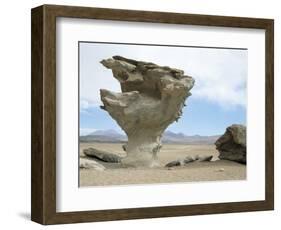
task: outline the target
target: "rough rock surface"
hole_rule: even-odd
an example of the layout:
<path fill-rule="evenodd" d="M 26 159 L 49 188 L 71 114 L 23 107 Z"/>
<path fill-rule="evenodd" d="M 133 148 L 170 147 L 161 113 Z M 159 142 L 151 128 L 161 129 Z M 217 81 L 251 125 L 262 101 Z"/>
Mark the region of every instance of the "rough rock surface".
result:
<path fill-rule="evenodd" d="M 80 158 L 80 168 L 87 169 L 94 169 L 98 171 L 104 171 L 105 169 L 105 167 L 94 160 L 84 159 L 85 158 Z"/>
<path fill-rule="evenodd" d="M 215 143 L 216 147 L 220 154 L 219 157 L 221 159 L 235 161 L 241 163 L 246 164 L 246 127 L 242 125 L 233 125 L 229 127 L 228 127 L 225 132 Z"/>
<path fill-rule="evenodd" d="M 135 166 L 157 166 L 157 154 L 161 148 L 161 138 L 164 131 L 169 125 L 180 118 L 182 114 L 182 109 L 185 104 L 186 98 L 191 95 L 190 91 L 194 84 L 194 78 L 184 75 L 184 71 L 164 66 L 159 66 L 153 63 L 133 60 L 118 56 L 114 56 L 101 62 L 106 68 L 111 69 L 114 77 L 120 82 L 122 93 L 117 93 L 104 89 L 100 90 L 101 99 L 104 105 L 100 107 L 107 111 L 125 132 L 128 137 L 128 142 L 125 148 L 127 155 L 121 162 L 125 164 Z"/>
<path fill-rule="evenodd" d="M 83 153 L 87 156 L 89 157 L 93 157 L 105 162 L 116 163 L 120 163 L 121 161 L 121 157 L 115 154 L 111 153 L 101 150 L 93 148 L 87 148 L 89 149 L 84 149 Z"/>

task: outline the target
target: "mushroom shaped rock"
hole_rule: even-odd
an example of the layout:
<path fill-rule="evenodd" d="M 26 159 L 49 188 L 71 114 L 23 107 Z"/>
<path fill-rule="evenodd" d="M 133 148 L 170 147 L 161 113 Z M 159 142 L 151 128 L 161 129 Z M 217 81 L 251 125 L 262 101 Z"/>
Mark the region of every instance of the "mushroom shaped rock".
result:
<path fill-rule="evenodd" d="M 195 83 L 192 77 L 184 75 L 184 71 L 164 66 L 160 66 L 153 63 L 133 60 L 118 56 L 114 56 L 111 58 L 100 61 L 107 68 L 112 70 L 113 75 L 120 83 L 122 92 L 118 93 L 103 89 L 100 90 L 100 94 L 103 104 L 102 109 L 106 110 L 124 131 L 128 137 L 128 142 L 125 149 L 127 156 L 121 160 L 123 164 L 129 165 L 137 167 L 142 166 L 148 166 L 152 167 L 158 165 L 157 154 L 161 148 L 161 138 L 162 134 L 169 125 L 180 118 L 182 114 L 182 109 L 185 104 L 185 99 L 191 95 L 190 91 Z"/>

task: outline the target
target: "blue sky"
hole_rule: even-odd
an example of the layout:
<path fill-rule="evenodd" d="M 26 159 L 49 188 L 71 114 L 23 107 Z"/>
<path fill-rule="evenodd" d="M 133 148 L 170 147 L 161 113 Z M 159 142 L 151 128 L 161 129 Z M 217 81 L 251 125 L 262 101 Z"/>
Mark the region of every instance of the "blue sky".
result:
<path fill-rule="evenodd" d="M 112 75 L 111 71 L 102 66 L 99 62 L 103 59 L 112 57 L 114 55 L 119 55 L 134 59 L 153 62 L 160 65 L 166 65 L 184 70 L 186 74 L 192 76 L 195 80 L 195 85 L 191 91 L 192 95 L 187 99 L 182 118 L 177 122 L 170 125 L 167 130 L 184 133 L 188 135 L 211 135 L 222 134 L 227 126 L 235 123 L 242 124 L 246 124 L 246 114 L 247 94 L 246 90 L 247 70 L 247 50 L 220 49 L 204 48 L 180 47 L 152 46 L 115 44 L 87 43 L 80 43 L 80 134 L 84 135 L 97 130 L 113 129 L 121 133 L 122 131 L 114 120 L 109 116 L 107 112 L 98 107 L 102 105 L 99 94 L 99 89 L 102 88 L 117 92 L 121 92 L 119 83 Z"/>

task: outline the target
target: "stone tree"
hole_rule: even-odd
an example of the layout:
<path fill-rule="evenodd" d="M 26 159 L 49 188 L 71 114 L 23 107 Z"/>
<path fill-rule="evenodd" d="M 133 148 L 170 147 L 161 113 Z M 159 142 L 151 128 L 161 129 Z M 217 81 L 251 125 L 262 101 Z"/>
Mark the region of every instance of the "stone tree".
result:
<path fill-rule="evenodd" d="M 194 78 L 184 75 L 184 71 L 166 66 L 159 66 L 153 63 L 133 60 L 118 56 L 114 56 L 111 58 L 100 61 L 106 68 L 111 69 L 114 77 L 120 82 L 122 93 L 118 93 L 103 89 L 100 90 L 101 99 L 103 103 L 102 109 L 106 110 L 125 132 L 128 138 L 128 142 L 125 148 L 128 156 L 121 160 L 123 164 L 134 166 L 147 166 L 152 167 L 158 165 L 157 158 L 157 154 L 161 147 L 161 137 L 166 128 L 173 122 L 178 120 L 182 114 L 182 109 L 185 104 L 186 98 L 191 95 L 190 91 L 194 84 Z"/>

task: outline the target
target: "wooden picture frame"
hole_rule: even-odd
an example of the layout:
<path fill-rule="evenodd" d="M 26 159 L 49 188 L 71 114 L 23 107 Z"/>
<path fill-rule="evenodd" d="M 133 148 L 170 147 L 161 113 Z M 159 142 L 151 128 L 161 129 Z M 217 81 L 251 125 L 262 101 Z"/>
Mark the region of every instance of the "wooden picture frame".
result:
<path fill-rule="evenodd" d="M 134 219 L 209 214 L 269 210 L 273 210 L 274 206 L 274 77 L 273 72 L 274 66 L 274 21 L 270 19 L 232 17 L 201 15 L 173 13 L 138 11 L 83 7 L 48 5 L 44 5 L 32 9 L 32 125 L 32 156 L 31 160 L 32 166 L 31 171 L 32 175 L 31 198 L 31 220 L 43 224 L 57 224 L 83 222 Z M 265 200 L 259 201 L 206 204 L 172 206 L 118 209 L 92 211 L 56 212 L 56 21 L 56 17 L 65 17 L 91 19 L 116 20 L 135 22 L 164 23 L 211 26 L 264 29 L 266 38 L 265 64 L 266 68 L 266 100 L 266 124 L 265 183 Z"/>

